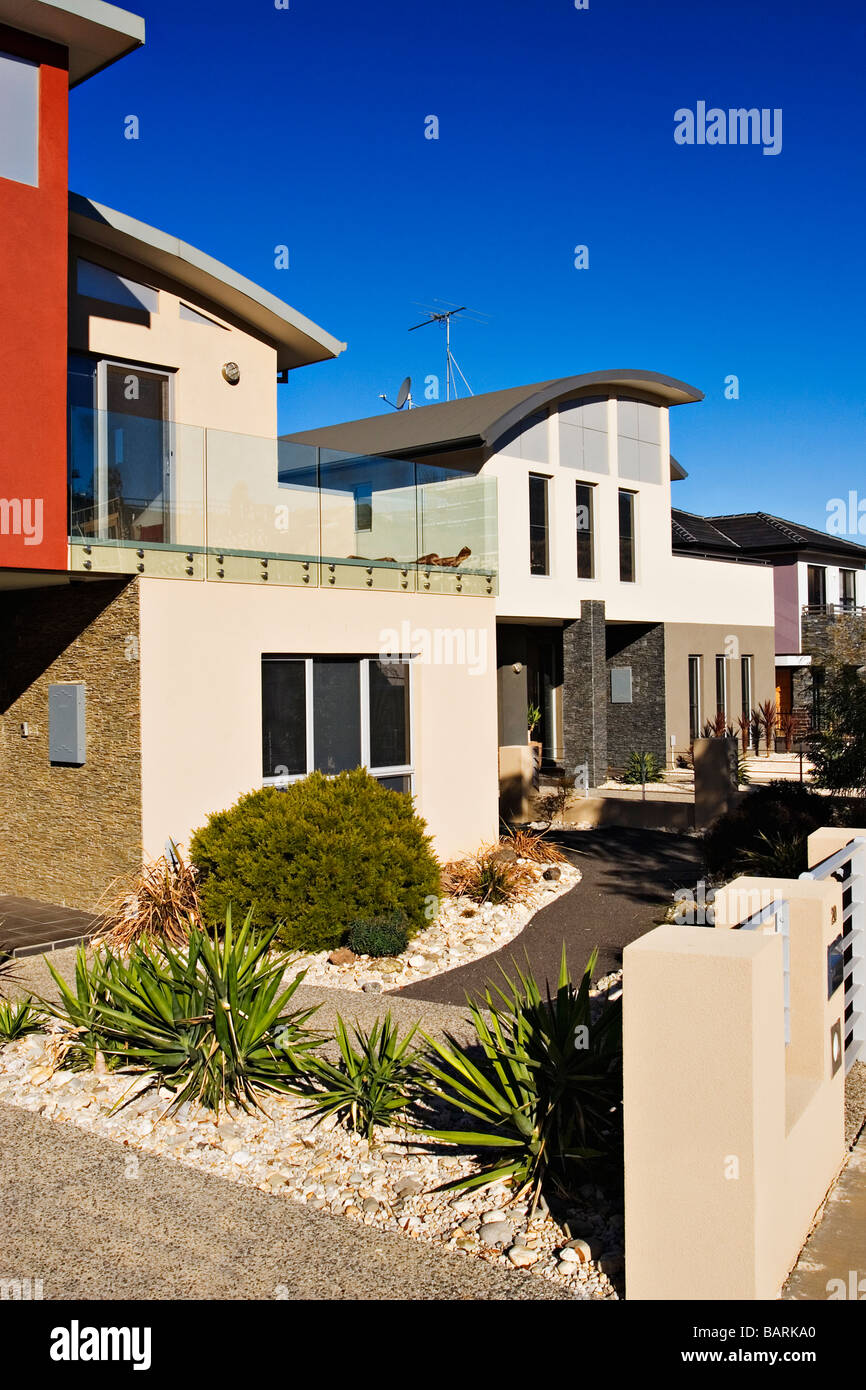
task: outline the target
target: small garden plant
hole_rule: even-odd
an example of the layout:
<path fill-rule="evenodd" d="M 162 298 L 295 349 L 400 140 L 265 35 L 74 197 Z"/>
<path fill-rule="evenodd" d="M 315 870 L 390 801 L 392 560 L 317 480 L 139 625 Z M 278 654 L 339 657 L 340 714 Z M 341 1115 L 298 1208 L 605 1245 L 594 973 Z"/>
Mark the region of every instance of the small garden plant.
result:
<path fill-rule="evenodd" d="M 643 752 L 633 751 L 630 755 L 622 776 L 622 781 L 628 784 L 658 783 L 664 781 L 664 770 L 652 752 Z"/>
<path fill-rule="evenodd" d="M 341 946 L 351 923 L 399 912 L 408 937 L 426 925 L 429 903 L 439 896 L 440 873 L 423 820 L 415 814 L 411 798 L 385 788 L 363 768 L 329 777 L 316 772 L 282 790 L 270 787 L 247 794 L 231 809 L 214 814 L 192 839 L 189 853 L 200 874 L 199 891 L 205 920 L 213 926 L 222 921 L 230 903 L 244 913 L 254 908 L 256 924 L 263 929 L 278 928 L 280 941 L 287 948 L 313 952 Z"/>
<path fill-rule="evenodd" d="M 477 1044 L 468 1048 L 448 1034 L 444 1042 L 425 1035 L 422 1084 L 428 1093 L 466 1117 L 469 1127 L 455 1130 L 425 1129 L 429 1140 L 489 1150 L 492 1161 L 476 1174 L 452 1185 L 460 1189 L 508 1178 L 522 1194 L 531 1194 L 534 1208 L 547 1182 L 563 1193 L 571 1191 L 588 1161 L 609 1154 L 618 1141 L 616 1116 L 621 1095 L 621 1015 L 619 1002 L 605 1004 L 593 1020 L 589 991 L 598 953 L 593 952 L 578 986 L 570 979 L 564 945 L 556 995 L 543 995 L 530 970 L 519 972 L 516 982 L 504 974 L 504 987 L 486 991 L 483 1003 L 469 1003 Z"/>
<path fill-rule="evenodd" d="M 162 944 L 133 945 L 127 959 L 109 952 L 98 953 L 90 963 L 82 947 L 77 956 L 74 988 L 48 963 L 62 998 L 50 1011 L 67 1029 L 65 1064 L 77 1069 L 94 1068 L 101 1056 L 107 1068 L 142 1073 L 147 1079 L 144 1089 L 164 1086 L 175 1094 L 168 1113 L 191 1101 L 216 1113 L 233 1105 L 249 1111 L 259 1108 L 266 1092 L 288 1092 L 296 1059 L 320 1044 L 321 1038 L 304 1027 L 315 1009 L 289 1011 L 287 1007 L 303 976 L 302 972 L 284 989 L 283 977 L 290 960 L 281 952 L 271 952 L 277 929 L 253 933 L 250 914 L 235 932 L 229 911 L 221 934 L 194 930 L 185 949 Z"/>
<path fill-rule="evenodd" d="M 0 1044 L 16 1040 L 28 1034 L 42 1030 L 45 1025 L 45 1016 L 34 1003 L 32 996 L 17 1000 L 0 999 Z"/>
<path fill-rule="evenodd" d="M 297 1093 L 314 1098 L 305 1114 L 317 1117 L 317 1123 L 332 1115 L 348 1128 L 363 1135 L 372 1143 L 377 1127 L 392 1126 L 417 1093 L 415 1055 L 409 1049 L 418 1025 L 402 1038 L 389 1013 L 383 1021 L 377 1020 L 369 1032 L 354 1026 L 354 1047 L 343 1019 L 338 1015 L 334 1032 L 341 1058 L 334 1064 L 317 1054 L 297 1060 Z"/>
<path fill-rule="evenodd" d="M 377 917 L 367 920 L 350 923 L 346 939 L 346 946 L 357 955 L 365 955 L 373 957 L 390 957 L 398 955 L 405 951 L 408 944 L 408 936 L 401 914 L 395 913 L 389 916 Z"/>

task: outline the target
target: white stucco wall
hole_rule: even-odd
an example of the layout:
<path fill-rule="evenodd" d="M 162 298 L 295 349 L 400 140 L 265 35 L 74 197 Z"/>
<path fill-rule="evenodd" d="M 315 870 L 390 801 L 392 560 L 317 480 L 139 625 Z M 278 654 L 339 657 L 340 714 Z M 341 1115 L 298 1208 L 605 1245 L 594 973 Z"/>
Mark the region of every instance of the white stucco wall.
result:
<path fill-rule="evenodd" d="M 552 408 L 546 423 L 545 459 L 527 459 L 521 440 L 507 442 L 484 467 L 498 479 L 499 511 L 500 588 L 497 611 L 501 618 L 573 618 L 579 615 L 581 599 L 605 600 L 607 620 L 772 625 L 774 619 L 772 570 L 767 567 L 679 556 L 672 553 L 669 419 L 667 407 L 657 407 L 661 482 L 656 483 L 619 476 L 622 465 L 618 435 L 618 401 L 610 399 L 602 409 L 606 414 L 607 474 L 564 465 L 561 459 L 559 408 Z M 548 476 L 550 575 L 538 576 L 530 574 L 528 479 L 531 472 Z M 578 580 L 574 485 L 579 482 L 595 485 L 595 579 Z M 619 580 L 618 497 L 620 486 L 636 494 L 636 583 L 624 583 Z M 544 425 L 536 427 L 535 444 L 543 440 Z M 593 419 L 604 418 L 593 406 Z"/>
<path fill-rule="evenodd" d="M 140 627 L 143 835 L 145 854 L 159 855 L 169 835 L 183 845 L 211 812 L 231 806 L 241 794 L 262 785 L 261 657 L 263 653 L 377 655 L 389 629 L 408 636 L 408 650 L 424 655 L 425 633 L 430 659 L 413 661 L 413 748 L 417 810 L 426 818 L 440 857 L 455 857 L 498 835 L 498 790 L 494 599 L 482 598 L 297 589 L 288 587 L 184 582 L 142 577 Z M 438 662 L 432 633 L 464 633 L 467 659 L 459 662 L 459 642 L 442 643 Z"/>

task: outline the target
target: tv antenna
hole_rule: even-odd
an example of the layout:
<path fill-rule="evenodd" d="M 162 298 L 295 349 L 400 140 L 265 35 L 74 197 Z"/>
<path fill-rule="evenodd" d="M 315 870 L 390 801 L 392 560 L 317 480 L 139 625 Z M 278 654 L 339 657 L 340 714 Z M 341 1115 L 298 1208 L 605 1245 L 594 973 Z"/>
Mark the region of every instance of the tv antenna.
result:
<path fill-rule="evenodd" d="M 446 347 L 446 401 L 450 401 L 452 388 L 455 400 L 458 396 L 456 374 L 460 376 L 470 396 L 474 394 L 451 349 L 451 319 L 459 314 L 469 315 L 471 321 L 478 323 L 486 323 L 488 316 L 477 314 L 466 306 L 448 305 L 446 301 L 434 300 L 434 304 L 441 307 L 434 308 L 424 305 L 417 305 L 426 310 L 428 317 L 421 323 L 411 326 L 409 332 L 432 323 L 437 323 L 445 329 Z"/>
<path fill-rule="evenodd" d="M 404 406 L 408 404 L 409 409 L 413 409 L 413 403 L 411 395 L 411 377 L 406 376 L 399 389 L 396 402 L 391 402 L 384 393 L 380 393 L 379 398 L 383 400 L 395 410 L 402 410 Z"/>

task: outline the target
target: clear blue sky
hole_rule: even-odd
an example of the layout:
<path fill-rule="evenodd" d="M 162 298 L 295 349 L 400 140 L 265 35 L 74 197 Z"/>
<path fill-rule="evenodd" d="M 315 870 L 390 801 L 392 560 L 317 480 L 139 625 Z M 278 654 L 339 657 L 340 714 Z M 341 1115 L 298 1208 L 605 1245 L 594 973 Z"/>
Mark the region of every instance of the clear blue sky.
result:
<path fill-rule="evenodd" d="M 341 359 L 296 371 L 280 389 L 282 430 L 299 429 L 375 413 L 405 375 L 443 374 L 443 341 L 438 327 L 407 333 L 433 299 L 467 304 L 491 316 L 488 326 L 456 323 L 454 351 L 475 392 L 608 367 L 639 367 L 675 375 L 701 388 L 707 400 L 672 412 L 672 448 L 692 476 L 674 490 L 678 505 L 697 511 L 769 510 L 823 527 L 828 498 L 866 489 L 863 85 L 866 68 L 866 14 L 860 0 L 658 0 L 593 0 L 580 12 L 571 0 L 401 0 L 294 0 L 282 11 L 269 0 L 143 0 L 147 46 L 71 94 L 71 187 L 196 244 L 280 296 L 350 345 Z M 674 141 L 674 111 L 707 106 L 783 109 L 783 147 L 776 157 L 751 146 L 678 146 Z M 573 247 L 589 247 L 589 270 L 574 269 Z M 439 117 L 439 141 L 424 139 L 425 116 Z M 290 269 L 274 268 L 276 245 L 289 245 Z M 124 139 L 124 117 L 140 120 L 140 140 Z M 739 376 L 740 400 L 724 400 L 724 381 Z"/>

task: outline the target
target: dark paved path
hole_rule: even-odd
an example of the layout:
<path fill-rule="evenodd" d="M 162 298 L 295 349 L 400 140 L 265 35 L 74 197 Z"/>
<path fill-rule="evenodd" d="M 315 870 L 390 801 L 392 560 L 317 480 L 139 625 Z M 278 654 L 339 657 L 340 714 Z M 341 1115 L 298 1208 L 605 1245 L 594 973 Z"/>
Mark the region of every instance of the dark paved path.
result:
<path fill-rule="evenodd" d="M 139 1155 L 139 1177 L 128 1177 L 128 1148 L 0 1102 L 0 1168 L 3 1203 L 0 1279 L 42 1279 L 45 1300 L 159 1299 L 164 1300 L 258 1299 L 347 1300 L 571 1300 L 569 1294 L 539 1277 L 500 1271 L 465 1255 L 448 1254 L 416 1240 L 353 1223 L 157 1156 Z"/>
<path fill-rule="evenodd" d="M 623 947 L 652 928 L 669 903 L 672 890 L 683 885 L 693 888 L 701 874 L 700 842 L 691 836 L 654 831 L 610 828 L 591 831 L 562 832 L 555 840 L 583 874 L 582 883 L 540 911 L 515 942 L 480 960 L 395 992 L 400 996 L 446 1003 L 462 1003 L 467 995 L 482 992 L 490 979 L 499 980 L 498 964 L 507 971 L 516 964 L 524 967 L 527 953 L 536 978 L 556 983 L 564 939 L 573 976 L 581 972 L 593 947 L 599 946 L 599 975 L 621 969 Z"/>

